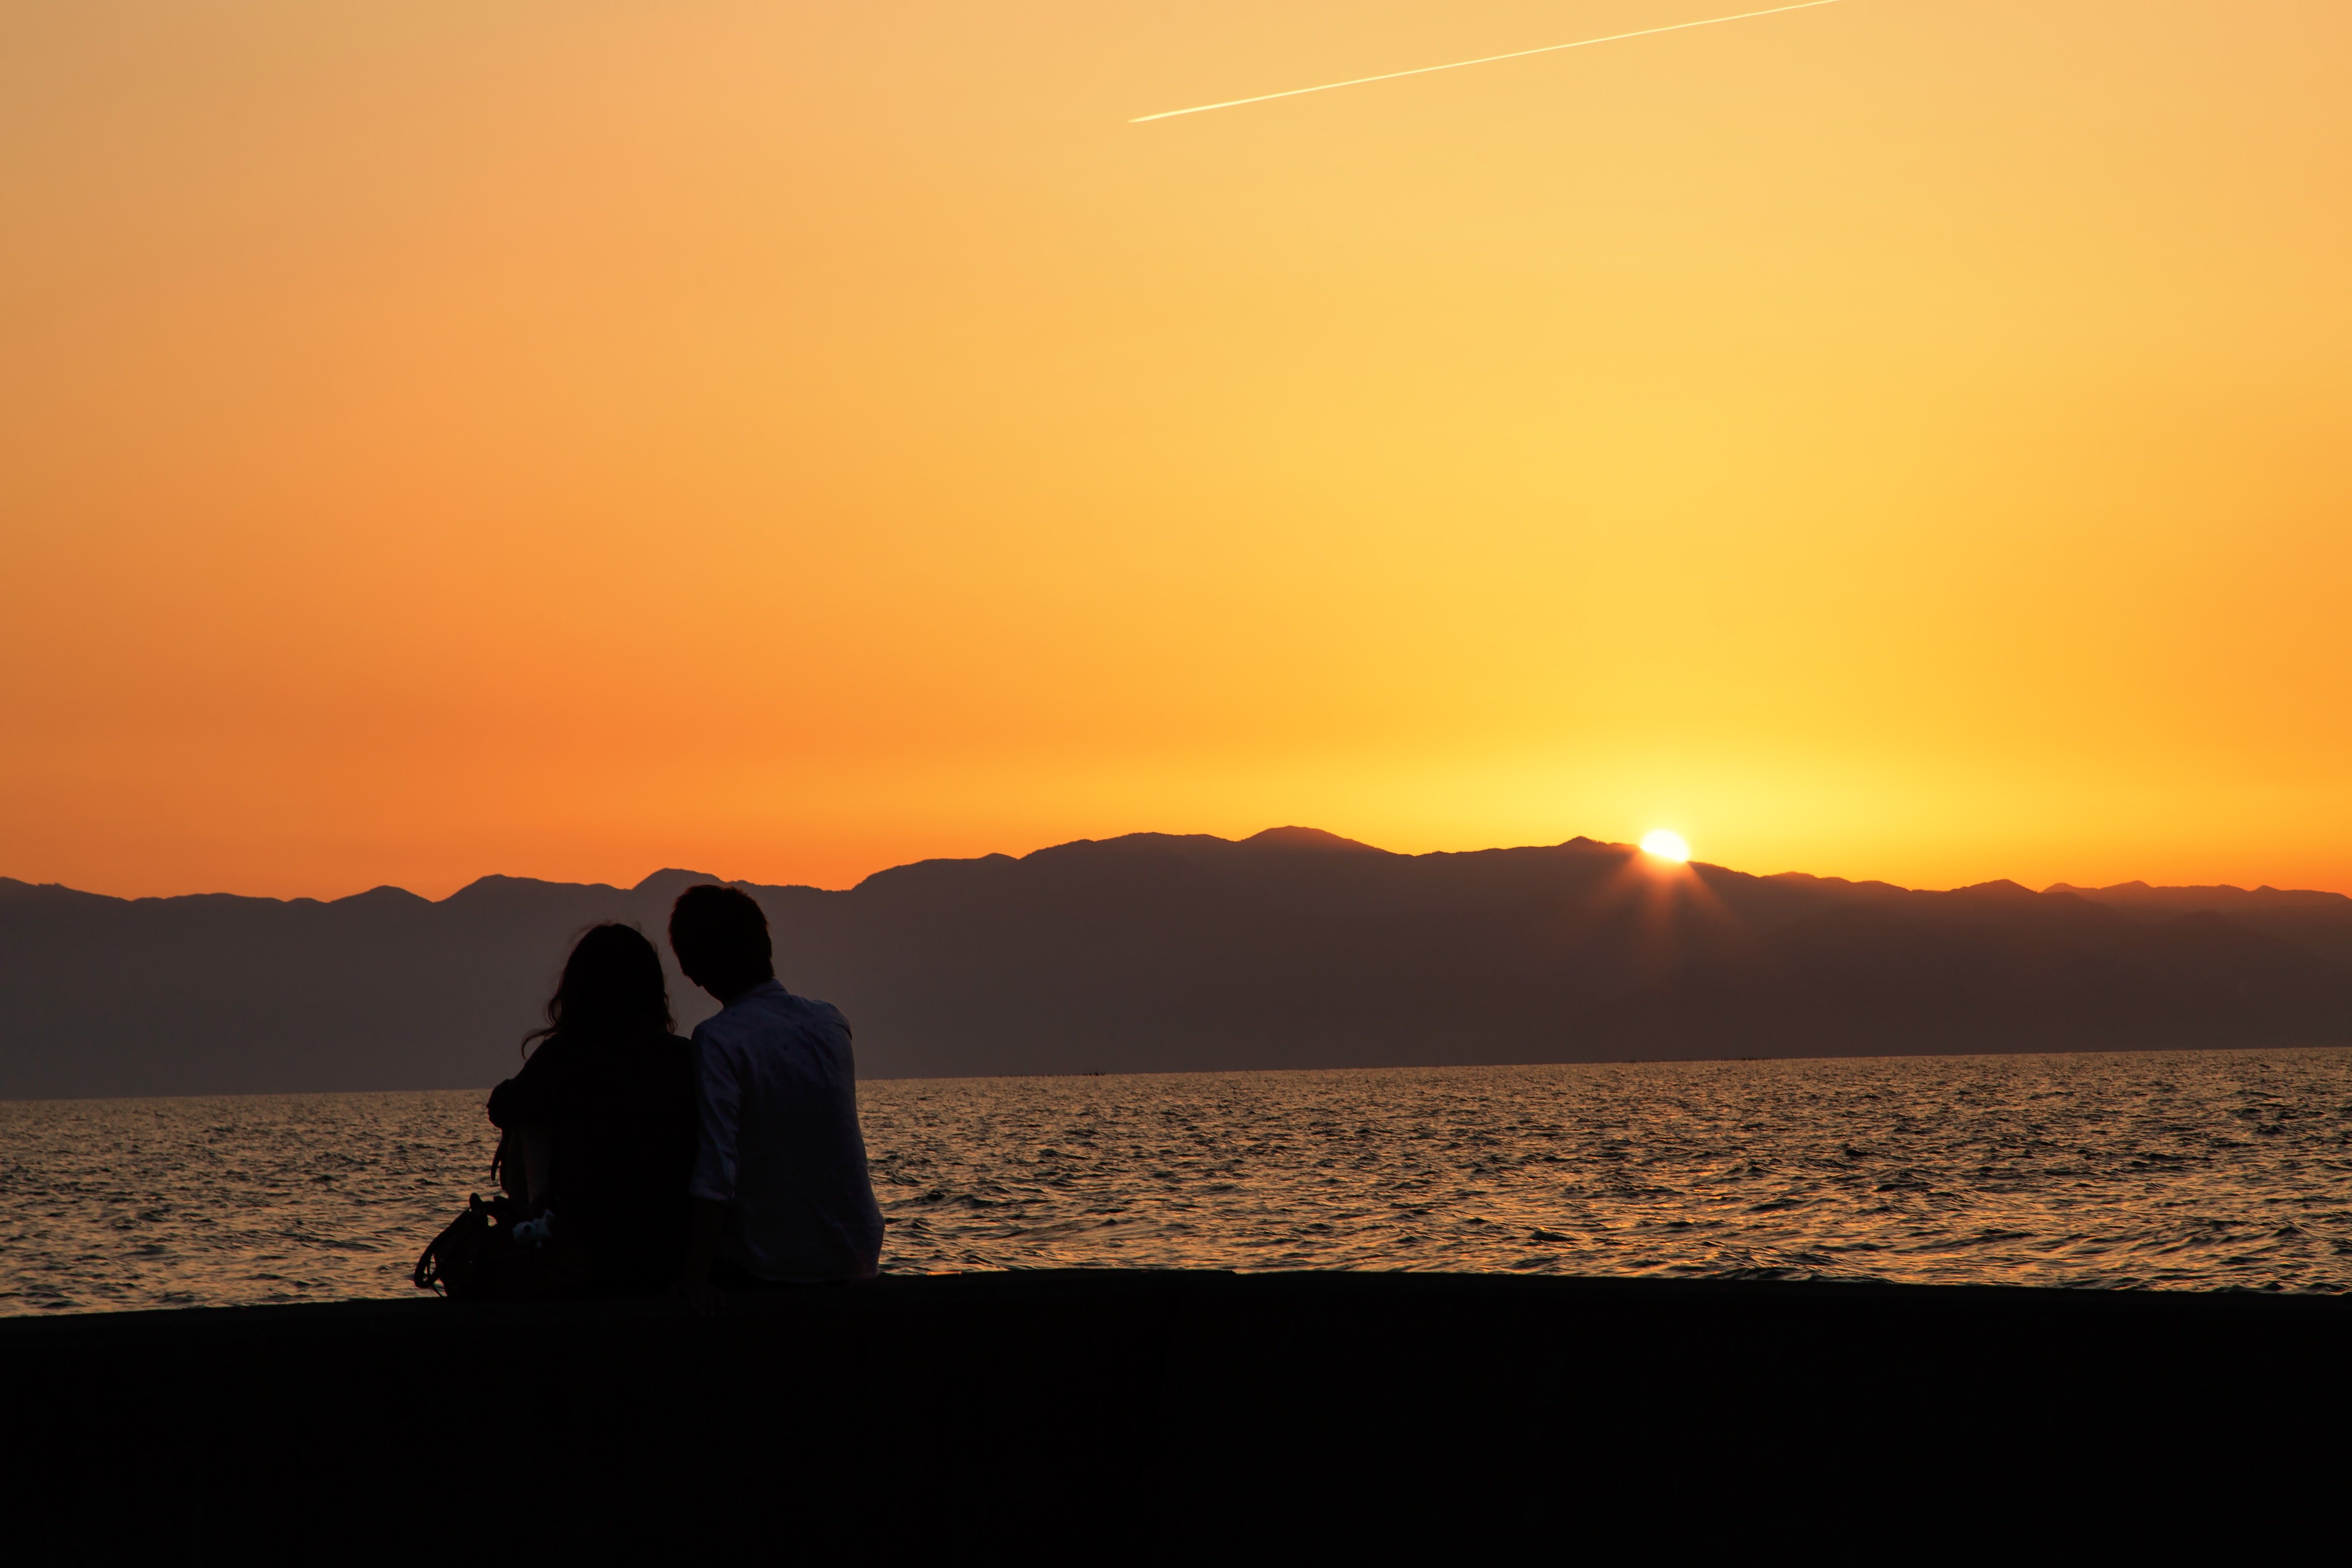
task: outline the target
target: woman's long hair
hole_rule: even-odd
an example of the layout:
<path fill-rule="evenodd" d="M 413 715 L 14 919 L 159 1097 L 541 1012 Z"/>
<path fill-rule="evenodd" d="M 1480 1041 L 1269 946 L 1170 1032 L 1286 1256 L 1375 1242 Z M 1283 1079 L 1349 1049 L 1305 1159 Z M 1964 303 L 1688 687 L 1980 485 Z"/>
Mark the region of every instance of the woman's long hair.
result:
<path fill-rule="evenodd" d="M 590 928 L 580 937 L 565 964 L 559 986 L 546 1005 L 546 1025 L 523 1037 L 525 1047 L 560 1033 L 569 1035 L 625 1036 L 670 1033 L 673 1024 L 660 958 L 653 944 L 634 926 L 605 922 Z"/>

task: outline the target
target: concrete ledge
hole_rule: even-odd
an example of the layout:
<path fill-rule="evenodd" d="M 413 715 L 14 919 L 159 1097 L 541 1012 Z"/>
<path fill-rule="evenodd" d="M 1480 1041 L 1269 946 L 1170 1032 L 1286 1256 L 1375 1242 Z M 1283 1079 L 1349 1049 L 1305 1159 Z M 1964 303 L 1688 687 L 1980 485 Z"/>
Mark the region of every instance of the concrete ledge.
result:
<path fill-rule="evenodd" d="M 765 1560 L 814 1552 L 1162 1561 L 1601 1543 L 1862 1540 L 1884 1530 L 1992 1543 L 2118 1542 L 2152 1527 L 2176 1546 L 2210 1528 L 2241 1549 L 2335 1493 L 2352 1393 L 2352 1299 L 1483 1276 L 1071 1271 L 914 1278 L 742 1297 L 709 1320 L 661 1300 L 466 1308 L 434 1300 L 0 1321 L 1 1477 L 20 1561 L 473 1559 L 516 1552 Z"/>

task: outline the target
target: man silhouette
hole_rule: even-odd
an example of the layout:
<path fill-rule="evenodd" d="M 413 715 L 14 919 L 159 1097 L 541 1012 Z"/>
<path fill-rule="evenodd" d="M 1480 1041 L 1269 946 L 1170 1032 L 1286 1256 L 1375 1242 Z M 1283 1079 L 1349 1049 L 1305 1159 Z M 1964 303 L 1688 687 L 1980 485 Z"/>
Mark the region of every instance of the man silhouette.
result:
<path fill-rule="evenodd" d="M 688 1267 L 677 1290 L 702 1310 L 716 1306 L 720 1289 L 872 1278 L 877 1270 L 883 1227 L 868 1174 L 857 1110 L 850 1027 L 832 1005 L 792 995 L 775 978 L 766 916 L 756 900 L 737 889 L 701 884 L 679 895 L 669 921 L 670 942 L 686 976 L 723 1005 L 692 1033 L 700 1128 L 699 1150 L 689 1188 L 693 1215 Z"/>

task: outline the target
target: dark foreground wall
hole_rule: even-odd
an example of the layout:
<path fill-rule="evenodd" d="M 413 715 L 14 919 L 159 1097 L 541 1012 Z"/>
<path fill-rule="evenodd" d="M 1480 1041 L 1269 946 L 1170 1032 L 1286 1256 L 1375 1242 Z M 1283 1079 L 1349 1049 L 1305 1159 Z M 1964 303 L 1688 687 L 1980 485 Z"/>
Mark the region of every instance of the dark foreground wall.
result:
<path fill-rule="evenodd" d="M 1713 1542 L 1754 1554 L 1912 1559 L 1963 1539 L 2024 1559 L 2142 1541 L 2261 1552 L 2331 1514 L 2352 1381 L 2352 1301 L 2329 1299 L 1400 1275 L 1223 1275 L 1108 1272 L 903 1279 L 746 1299 L 699 1321 L 664 1302 L 465 1309 L 433 1300 L 0 1321 L 1 1478 L 15 1561 L 411 1562 L 951 1560 L 1201 1562 L 1411 1552 L 1450 1562 L 1471 1547 L 1672 1558 Z"/>

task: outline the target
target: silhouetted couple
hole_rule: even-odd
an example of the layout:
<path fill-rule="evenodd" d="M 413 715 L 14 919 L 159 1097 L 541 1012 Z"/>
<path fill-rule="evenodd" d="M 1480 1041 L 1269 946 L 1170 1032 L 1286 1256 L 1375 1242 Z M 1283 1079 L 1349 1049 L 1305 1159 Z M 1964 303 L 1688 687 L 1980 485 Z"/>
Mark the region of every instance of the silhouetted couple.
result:
<path fill-rule="evenodd" d="M 675 1036 L 659 953 L 635 927 L 609 923 L 590 929 L 572 950 L 530 1060 L 490 1095 L 488 1116 L 504 1131 L 500 1159 L 508 1190 L 547 1221 L 548 1243 L 565 1258 L 564 1293 L 646 1294 L 673 1287 L 704 1309 L 725 1289 L 871 1278 L 877 1268 L 883 1226 L 870 1185 L 856 1106 L 850 1026 L 835 1006 L 793 995 L 775 978 L 765 912 L 739 889 L 707 884 L 687 889 L 673 906 L 668 936 L 682 972 L 723 1005 L 687 1039 Z"/>

